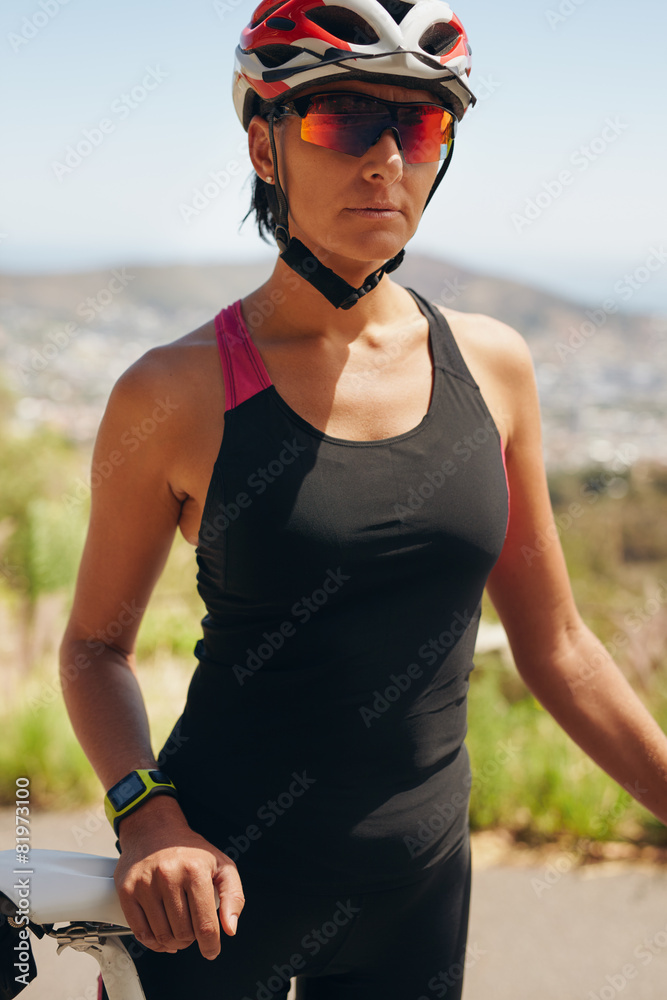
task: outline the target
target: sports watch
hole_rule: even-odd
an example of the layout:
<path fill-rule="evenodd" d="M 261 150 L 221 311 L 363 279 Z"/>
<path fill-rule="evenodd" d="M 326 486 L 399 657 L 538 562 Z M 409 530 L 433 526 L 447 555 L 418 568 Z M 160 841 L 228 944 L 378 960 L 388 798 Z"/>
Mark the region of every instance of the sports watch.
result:
<path fill-rule="evenodd" d="M 177 792 L 172 780 L 163 772 L 156 769 L 139 769 L 132 771 L 109 789 L 105 796 L 104 803 L 106 816 L 113 827 L 117 837 L 121 820 L 135 811 L 149 799 L 159 794 L 166 794 L 177 798 Z"/>

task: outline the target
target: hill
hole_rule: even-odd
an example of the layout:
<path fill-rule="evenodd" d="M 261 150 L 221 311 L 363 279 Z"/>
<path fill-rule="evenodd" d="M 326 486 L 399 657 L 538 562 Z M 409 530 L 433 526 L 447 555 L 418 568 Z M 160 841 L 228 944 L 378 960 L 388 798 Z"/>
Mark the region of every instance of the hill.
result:
<path fill-rule="evenodd" d="M 51 422 L 82 440 L 93 435 L 104 402 L 114 380 L 138 356 L 153 345 L 175 339 L 211 318 L 219 309 L 261 284 L 270 273 L 272 258 L 257 263 L 152 267 L 130 265 L 74 274 L 0 275 L 0 359 L 14 388 L 23 396 L 17 415 L 19 422 Z M 667 461 L 664 430 L 667 381 L 667 316 L 645 316 L 623 313 L 624 285 L 619 283 L 606 303 L 576 303 L 528 285 L 470 271 L 445 261 L 408 252 L 405 262 L 392 277 L 432 299 L 457 310 L 491 315 L 518 329 L 528 340 L 535 363 L 543 411 L 547 460 L 553 465 L 580 465 L 591 459 L 617 452 Z"/>

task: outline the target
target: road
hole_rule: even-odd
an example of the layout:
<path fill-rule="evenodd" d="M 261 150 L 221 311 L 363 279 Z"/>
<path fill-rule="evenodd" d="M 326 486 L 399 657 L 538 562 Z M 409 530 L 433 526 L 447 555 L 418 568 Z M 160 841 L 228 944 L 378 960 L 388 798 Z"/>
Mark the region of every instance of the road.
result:
<path fill-rule="evenodd" d="M 536 859 L 493 849 L 494 839 L 482 834 L 473 840 L 474 871 L 468 957 L 463 1000 L 616 1000 L 664 1000 L 667 996 L 667 868 L 613 861 L 579 868 L 571 854 L 556 851 Z M 27 1000 L 95 1000 L 96 963 L 88 956 L 68 952 L 56 957 L 53 941 L 46 940 L 34 942 L 39 977 L 20 995 Z M 76 813 L 34 814 L 32 847 L 114 855 L 114 837 L 101 811 L 89 810 Z M 448 994 L 447 980 L 432 979 L 428 971 L 418 993 L 404 1000 L 436 1000 Z M 14 812 L 0 811 L 0 848 L 12 848 Z"/>

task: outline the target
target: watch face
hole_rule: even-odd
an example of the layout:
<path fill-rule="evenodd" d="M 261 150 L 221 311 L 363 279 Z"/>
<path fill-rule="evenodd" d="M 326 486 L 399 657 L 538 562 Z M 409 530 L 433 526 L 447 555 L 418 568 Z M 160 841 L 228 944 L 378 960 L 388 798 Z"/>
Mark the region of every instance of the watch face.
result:
<path fill-rule="evenodd" d="M 135 800 L 144 791 L 146 787 L 140 775 L 133 773 L 111 788 L 107 794 L 110 801 L 116 811 L 123 809 Z"/>

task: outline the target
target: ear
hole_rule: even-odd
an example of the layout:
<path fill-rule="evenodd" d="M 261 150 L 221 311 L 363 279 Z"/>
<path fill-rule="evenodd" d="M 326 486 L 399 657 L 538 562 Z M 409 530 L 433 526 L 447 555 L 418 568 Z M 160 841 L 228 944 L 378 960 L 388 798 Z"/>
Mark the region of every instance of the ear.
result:
<path fill-rule="evenodd" d="M 265 181 L 268 176 L 274 177 L 275 173 L 269 138 L 269 126 L 267 120 L 255 114 L 250 122 L 248 131 L 249 154 L 254 168 L 260 178 Z"/>

